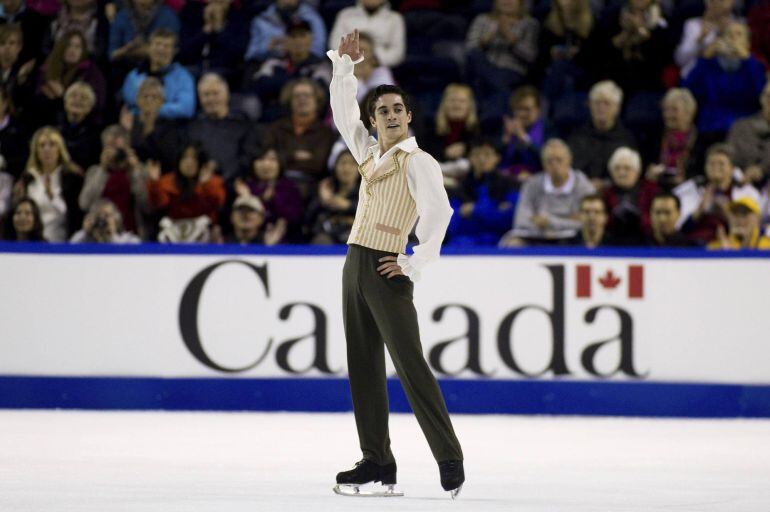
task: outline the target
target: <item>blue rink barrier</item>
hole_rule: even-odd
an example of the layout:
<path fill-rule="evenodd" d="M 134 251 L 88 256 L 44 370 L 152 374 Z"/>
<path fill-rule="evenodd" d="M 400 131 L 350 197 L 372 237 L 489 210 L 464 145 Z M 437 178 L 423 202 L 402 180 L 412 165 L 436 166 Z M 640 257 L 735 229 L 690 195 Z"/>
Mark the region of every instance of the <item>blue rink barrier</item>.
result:
<path fill-rule="evenodd" d="M 345 412 L 352 410 L 347 379 L 210 379 L 83 377 L 54 377 L 2 376 L 0 380 L 0 408 L 90 409 L 109 410 L 274 411 Z M 474 414 L 532 414 L 710 418 L 770 418 L 770 386 L 711 384 L 630 382 L 462 380 L 440 380 L 450 412 Z M 399 382 L 389 379 L 388 385 L 391 412 L 409 412 L 410 408 Z"/>

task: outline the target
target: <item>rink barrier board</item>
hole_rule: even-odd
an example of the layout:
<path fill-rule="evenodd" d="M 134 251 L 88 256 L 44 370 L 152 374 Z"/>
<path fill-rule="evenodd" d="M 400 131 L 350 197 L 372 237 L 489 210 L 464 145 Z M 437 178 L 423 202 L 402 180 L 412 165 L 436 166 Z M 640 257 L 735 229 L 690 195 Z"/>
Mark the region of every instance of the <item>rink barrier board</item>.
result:
<path fill-rule="evenodd" d="M 3 376 L 0 380 L 0 408 L 45 409 L 212 411 L 265 411 L 352 412 L 347 379 L 270 379 L 58 377 Z M 517 381 L 444 379 L 439 381 L 450 412 L 464 414 L 519 414 L 717 418 L 770 418 L 770 386 L 717 384 L 560 381 Z M 400 413 L 411 410 L 398 380 L 388 380 L 390 411 Z"/>
<path fill-rule="evenodd" d="M 0 375 L 0 408 L 44 408 L 134 410 L 281 411 L 346 412 L 352 409 L 346 378 L 190 378 L 71 376 L 65 377 Z M 660 382 L 590 381 L 568 380 L 486 380 L 440 379 L 450 411 L 457 413 L 601 415 L 679 417 L 770 417 L 770 385 Z M 341 256 L 347 251 L 344 246 L 320 247 L 298 246 L 258 247 L 144 244 L 129 246 L 90 244 L 74 245 L 0 242 L 0 253 L 68 255 L 165 255 L 320 256 Z M 741 259 L 770 261 L 770 254 L 752 251 L 714 252 L 696 249 L 603 248 L 592 250 L 571 247 L 511 249 L 479 248 L 444 248 L 443 255 L 504 257 L 517 256 L 666 259 Z M 397 379 L 389 382 L 391 410 L 406 413 L 410 408 Z"/>
<path fill-rule="evenodd" d="M 347 254 L 347 247 L 343 245 L 329 246 L 296 245 L 252 246 L 201 244 L 170 244 L 148 243 L 119 245 L 113 244 L 84 243 L 79 244 L 0 241 L 0 253 L 17 254 L 38 254 L 145 255 L 213 255 L 272 256 L 338 256 Z M 743 250 L 727 251 L 712 251 L 700 248 L 599 247 L 594 249 L 589 249 L 578 247 L 536 247 L 514 248 L 478 247 L 449 246 L 441 249 L 442 256 L 547 256 L 556 257 L 563 256 L 613 258 L 690 259 L 761 259 L 770 260 L 770 251 Z"/>

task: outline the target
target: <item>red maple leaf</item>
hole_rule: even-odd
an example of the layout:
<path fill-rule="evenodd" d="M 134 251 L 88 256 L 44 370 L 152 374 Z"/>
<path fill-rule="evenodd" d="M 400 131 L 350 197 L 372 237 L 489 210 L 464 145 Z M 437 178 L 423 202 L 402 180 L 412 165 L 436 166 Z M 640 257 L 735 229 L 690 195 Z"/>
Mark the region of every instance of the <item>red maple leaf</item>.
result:
<path fill-rule="evenodd" d="M 612 270 L 608 270 L 606 274 L 598 280 L 603 287 L 607 289 L 613 289 L 617 287 L 621 280 L 621 279 L 617 277 L 613 274 Z"/>

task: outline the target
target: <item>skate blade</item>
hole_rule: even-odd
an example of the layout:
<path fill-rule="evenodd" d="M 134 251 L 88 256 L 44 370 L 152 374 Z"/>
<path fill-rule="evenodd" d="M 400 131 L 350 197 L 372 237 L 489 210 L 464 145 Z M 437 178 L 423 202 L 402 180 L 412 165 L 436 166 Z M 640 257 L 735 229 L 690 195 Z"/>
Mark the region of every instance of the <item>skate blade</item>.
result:
<path fill-rule="evenodd" d="M 459 486 L 459 487 L 450 491 L 451 497 L 453 500 L 457 498 L 460 493 L 462 489 L 462 485 Z"/>
<path fill-rule="evenodd" d="M 334 486 L 333 491 L 339 495 L 353 497 L 399 497 L 404 496 L 404 493 L 396 490 L 394 485 L 364 487 L 364 485 L 344 484 L 338 484 Z"/>

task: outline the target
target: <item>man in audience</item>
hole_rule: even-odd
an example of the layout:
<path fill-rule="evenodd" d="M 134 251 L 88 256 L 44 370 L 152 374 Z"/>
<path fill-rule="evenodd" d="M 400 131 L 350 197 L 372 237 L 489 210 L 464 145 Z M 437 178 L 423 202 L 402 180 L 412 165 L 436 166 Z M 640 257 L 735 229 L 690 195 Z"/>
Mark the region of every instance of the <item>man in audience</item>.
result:
<path fill-rule="evenodd" d="M 198 81 L 198 92 L 201 111 L 197 118 L 189 123 L 187 130 L 189 140 L 200 141 L 207 152 L 218 164 L 220 173 L 228 184 L 237 177 L 241 170 L 249 164 L 248 157 L 259 145 L 259 136 L 262 130 L 243 114 L 232 112 L 229 105 L 230 93 L 227 82 L 220 76 L 213 73 L 207 73 Z"/>
<path fill-rule="evenodd" d="M 116 206 L 109 199 L 99 199 L 93 204 L 84 218 L 82 229 L 74 233 L 70 241 L 72 243 L 97 243 L 130 244 L 138 243 L 142 241 L 134 234 L 124 230 L 122 215 Z"/>
<path fill-rule="evenodd" d="M 500 246 L 507 247 L 517 247 L 533 244 L 550 244 L 565 243 L 576 235 L 581 226 L 579 215 L 580 202 L 583 197 L 596 191 L 585 174 L 572 168 L 572 154 L 566 143 L 559 139 L 551 139 L 543 146 L 542 155 L 544 171 L 534 175 L 525 182 L 520 195 L 514 219 L 514 227 L 501 239 Z"/>
<path fill-rule="evenodd" d="M 129 73 L 125 80 L 122 91 L 123 100 L 132 110 L 136 111 L 136 97 L 139 86 L 148 76 L 154 76 L 162 81 L 164 90 L 164 102 L 159 112 L 159 117 L 167 119 L 188 119 L 194 116 L 195 110 L 195 83 L 191 74 L 183 67 L 173 61 L 176 50 L 177 35 L 169 29 L 158 29 L 150 36 L 147 62 Z"/>
<path fill-rule="evenodd" d="M 277 0 L 252 20 L 251 35 L 244 59 L 250 61 L 262 61 L 268 58 L 281 56 L 286 42 L 286 28 L 302 19 L 311 25 L 313 34 L 312 53 L 322 58 L 326 49 L 326 36 L 327 32 L 323 20 L 316 10 L 307 3 L 296 0 Z"/>
<path fill-rule="evenodd" d="M 760 97 L 761 111 L 749 117 L 743 118 L 735 122 L 729 131 L 728 142 L 735 150 L 735 164 L 743 170 L 747 181 L 758 185 L 764 183 L 770 174 L 770 82 L 764 88 Z"/>
<path fill-rule="evenodd" d="M 606 229 L 608 221 L 608 215 L 606 206 L 601 196 L 594 193 L 583 197 L 580 202 L 579 220 L 581 225 L 580 230 L 574 238 L 570 240 L 570 245 L 579 245 L 591 249 L 602 246 L 615 245 L 611 237 L 608 233 Z"/>
<path fill-rule="evenodd" d="M 239 196 L 234 202 L 231 215 L 231 221 L 233 228 L 233 235 L 226 240 L 229 243 L 236 243 L 242 245 L 255 244 L 271 246 L 276 244 L 284 237 L 286 224 L 281 223 L 265 226 L 266 212 L 262 203 L 256 196 L 250 195 L 248 196 Z"/>
<path fill-rule="evenodd" d="M 647 238 L 647 245 L 654 247 L 681 247 L 696 246 L 686 236 L 679 231 L 677 227 L 681 214 L 681 206 L 679 198 L 674 194 L 670 192 L 660 192 L 653 198 L 650 210 L 651 233 Z"/>
<path fill-rule="evenodd" d="M 263 105 L 263 113 L 267 111 L 270 106 L 277 102 L 279 94 L 283 86 L 290 80 L 305 77 L 317 80 L 326 88 L 331 80 L 331 70 L 328 59 L 319 57 L 311 52 L 313 34 L 310 24 L 305 21 L 301 20 L 288 27 L 286 35 L 283 55 L 266 60 L 250 80 Z"/>
<path fill-rule="evenodd" d="M 589 104 L 591 121 L 573 132 L 569 138 L 568 143 L 574 155 L 574 164 L 576 168 L 581 170 L 590 178 L 597 189 L 602 188 L 607 177 L 608 162 L 614 151 L 620 147 L 625 146 L 634 149 L 636 145 L 635 137 L 619 120 L 623 98 L 623 92 L 613 81 L 603 81 L 594 85 L 589 94 Z"/>
<path fill-rule="evenodd" d="M 265 147 L 275 148 L 285 165 L 286 176 L 298 183 L 305 198 L 310 190 L 315 190 L 317 181 L 326 174 L 326 163 L 335 138 L 331 129 L 321 121 L 322 107 L 325 101 L 324 92 L 315 80 L 303 78 L 291 82 L 285 86 L 281 96 L 282 102 L 289 106 L 290 114 L 272 123 L 268 129 L 265 141 Z"/>
<path fill-rule="evenodd" d="M 720 227 L 717 231 L 717 237 L 708 244 L 708 249 L 753 249 L 770 250 L 770 237 L 760 235 L 759 226 L 760 209 L 756 200 L 751 197 L 745 196 L 734 200 L 728 205 L 728 220 L 729 232 L 725 232 L 724 228 Z"/>

